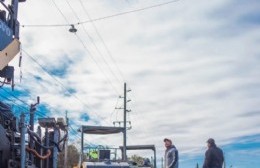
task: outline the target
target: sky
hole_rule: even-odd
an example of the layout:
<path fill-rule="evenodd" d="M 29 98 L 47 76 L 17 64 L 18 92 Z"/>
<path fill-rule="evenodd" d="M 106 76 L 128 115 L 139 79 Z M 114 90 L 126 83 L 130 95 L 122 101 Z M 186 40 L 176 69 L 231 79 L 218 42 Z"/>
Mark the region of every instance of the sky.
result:
<path fill-rule="evenodd" d="M 131 112 L 127 116 L 131 123 L 132 129 L 127 132 L 127 144 L 131 145 L 146 144 L 154 144 L 157 149 L 158 167 L 160 167 L 165 148 L 162 140 L 166 137 L 171 138 L 178 149 L 180 154 L 180 168 L 195 167 L 197 163 L 201 166 L 203 162 L 207 139 L 211 137 L 215 139 L 218 146 L 223 149 L 226 160 L 226 167 L 241 168 L 259 168 L 260 146 L 260 68 L 259 64 L 260 60 L 260 1 L 256 0 L 196 0 L 179 0 L 165 5 L 113 17 L 105 17 L 168 2 L 167 0 L 73 0 L 39 0 L 19 3 L 19 21 L 21 25 L 20 32 L 20 40 L 22 44 L 22 68 L 18 67 L 19 55 L 9 64 L 15 66 L 15 91 L 11 92 L 10 87 L 6 86 L 3 88 L 28 104 L 34 103 L 38 95 L 41 99 L 36 119 L 40 117 L 64 117 L 67 110 L 70 123 L 70 142 L 78 146 L 80 138 L 76 130 L 82 125 L 92 125 L 113 126 L 113 121 L 122 121 L 123 111 L 114 107 L 122 107 L 124 100 L 118 97 L 123 95 L 124 81 L 131 90 L 126 96 L 132 100 L 126 105 Z M 86 144 L 96 144 L 116 146 L 122 145 L 122 134 L 112 136 L 85 136 Z M 18 116 L 23 110 L 18 105 L 28 108 L 25 104 L 0 89 L 0 94 L 9 97 L 12 101 L 1 98 L 4 102 L 12 104 L 15 100 L 14 113 Z M 153 154 L 149 151 L 139 151 L 142 155 L 147 157 Z M 76 34 L 68 31 L 72 23 L 77 30 Z M 83 21 L 87 21 L 83 24 L 76 24 Z"/>

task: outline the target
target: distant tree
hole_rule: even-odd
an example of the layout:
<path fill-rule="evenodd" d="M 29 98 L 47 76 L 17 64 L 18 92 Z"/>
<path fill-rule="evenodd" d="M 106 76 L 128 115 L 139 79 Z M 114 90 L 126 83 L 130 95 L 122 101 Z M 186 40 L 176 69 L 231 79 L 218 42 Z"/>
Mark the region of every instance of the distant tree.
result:
<path fill-rule="evenodd" d="M 130 160 L 136 163 L 138 164 L 136 165 L 143 165 L 144 159 L 143 157 L 136 155 L 132 155 L 130 158 Z"/>
<path fill-rule="evenodd" d="M 73 168 L 74 165 L 75 167 L 78 163 L 79 159 L 79 155 L 80 155 L 77 149 L 74 145 L 68 145 L 68 155 L 67 153 L 68 160 L 67 162 L 68 168 Z M 58 157 L 58 168 L 63 168 L 64 166 L 64 151 L 60 153 Z"/>

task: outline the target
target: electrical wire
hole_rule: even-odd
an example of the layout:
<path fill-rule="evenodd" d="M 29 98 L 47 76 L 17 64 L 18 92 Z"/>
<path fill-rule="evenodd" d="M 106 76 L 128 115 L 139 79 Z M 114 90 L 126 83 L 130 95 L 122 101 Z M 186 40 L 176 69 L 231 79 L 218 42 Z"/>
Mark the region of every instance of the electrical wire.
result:
<path fill-rule="evenodd" d="M 57 84 L 61 86 L 66 92 L 68 92 L 69 95 L 73 97 L 80 103 L 90 111 L 92 111 L 96 117 L 103 118 L 95 112 L 92 108 L 82 101 L 79 97 L 74 94 L 71 93 L 64 85 L 64 84 L 54 77 L 48 70 L 44 68 L 44 66 L 39 63 L 35 58 L 23 49 L 22 51 L 28 56 L 30 57 L 32 61 L 36 63 L 48 76 L 55 80 Z"/>
<path fill-rule="evenodd" d="M 109 50 L 108 49 L 108 48 L 99 32 L 98 31 L 94 23 L 92 21 L 92 24 L 95 30 L 102 42 L 111 58 L 114 60 Z M 79 21 L 80 21 L 80 20 L 76 13 L 68 1 L 69 0 L 66 0 L 67 4 L 68 4 L 72 11 Z M 90 20 L 91 20 L 91 19 L 85 7 L 84 6 L 84 5 L 81 0 L 79 0 L 86 14 Z M 88 35 L 87 30 L 86 32 L 84 25 L 83 27 L 86 33 L 89 37 L 91 40 L 92 38 Z M 111 115 L 110 114 L 110 119 L 111 121 L 111 116 L 114 112 L 117 109 L 115 108 Z M 97 50 L 98 51 L 99 51 L 97 47 L 93 41 L 92 42 L 95 46 Z M 117 106 L 118 102 L 119 97 L 117 100 L 116 106 Z M 129 118 L 129 113 L 127 113 L 127 114 Z M 124 81 L 123 74 L 122 76 L 122 77 Z M 104 58 L 103 60 L 106 62 L 106 61 Z M 104 57 L 101 54 L 102 58 Z M 120 73 L 120 68 L 119 71 Z M 114 75 L 115 77 L 115 74 Z"/>
<path fill-rule="evenodd" d="M 28 104 L 24 101 L 19 98 L 13 94 L 9 92 L 5 89 L 2 87 L 0 87 L 3 91 L 10 95 L 24 104 L 29 106 L 29 104 Z"/>
<path fill-rule="evenodd" d="M 49 75 L 48 73 L 50 73 L 44 68 L 45 67 L 40 64 L 37 63 L 39 63 L 35 58 L 30 55 L 27 55 L 43 70 L 43 71 Z M 50 111 L 54 111 L 58 114 L 60 114 L 60 111 L 58 111 L 54 108 L 50 106 L 48 106 L 48 108 Z M 30 72 L 26 72 L 30 74 L 30 75 L 34 75 L 34 74 Z M 41 111 L 36 111 L 39 112 Z M 46 116 L 45 113 L 44 115 Z M 42 111 L 41 113 L 43 113 Z"/>
<path fill-rule="evenodd" d="M 123 12 L 101 17 L 90 20 L 82 21 L 84 22 L 70 23 L 69 22 L 66 24 L 34 24 L 23 24 L 20 26 L 25 27 L 67 27 L 72 25 L 76 25 L 85 24 L 90 22 L 94 22 L 102 20 L 107 19 L 124 15 L 128 14 L 142 11 L 154 8 L 163 6 L 180 1 L 182 0 L 171 0 L 166 2 L 154 5 L 149 6 L 142 8 L 137 9 Z"/>
<path fill-rule="evenodd" d="M 143 123 L 145 118 L 146 118 L 143 114 L 142 112 L 138 112 L 136 117 L 138 117 L 138 121 L 141 123 Z M 136 134 L 132 134 L 131 138 L 129 135 L 128 140 L 128 141 L 133 142 L 135 142 L 135 139 L 139 139 L 138 138 Z M 148 131 L 148 128 L 146 124 L 143 124 L 143 129 L 142 129 L 144 132 L 144 134 L 147 129 Z M 131 95 L 132 98 L 133 96 L 133 99 L 137 100 L 135 96 L 134 91 Z M 129 119 L 130 117 L 130 112 L 129 114 Z M 132 113 L 135 113 L 133 110 Z"/>
<path fill-rule="evenodd" d="M 91 22 L 93 26 L 96 33 L 101 41 L 107 52 L 110 58 L 116 66 L 117 70 L 118 70 L 120 75 L 124 82 L 125 81 L 126 81 L 122 72 L 116 62 L 107 46 L 107 45 L 104 40 L 100 33 L 99 32 L 95 24 L 92 20 L 85 6 L 82 1 L 83 0 L 79 0 L 80 3 L 84 11 L 88 18 Z"/>
<path fill-rule="evenodd" d="M 0 98 L 1 97 L 6 100 L 11 102 L 17 105 L 20 105 L 16 103 L 15 102 L 15 101 L 5 96 L 0 94 Z"/>
<path fill-rule="evenodd" d="M 76 135 L 80 140 L 81 138 L 80 134 L 79 136 L 79 131 L 75 130 L 71 125 L 69 126 L 70 130 L 74 133 L 75 137 Z"/>
<path fill-rule="evenodd" d="M 31 106 L 24 101 L 19 98 L 13 94 L 9 92 L 3 88 L 1 88 L 2 90 L 6 92 L 6 93 L 14 98 L 19 101 L 23 103 L 22 104 L 26 105 L 27 106 Z M 12 100 L 9 98 L 5 97 L 2 95 L 0 95 L 2 97 L 6 99 L 7 100 L 11 100 L 13 104 L 17 105 L 18 107 L 24 109 L 25 111 L 29 111 L 29 109 L 27 109 L 27 108 L 20 105 L 16 103 Z M 48 117 L 47 115 L 42 112 L 38 110 L 34 111 L 38 113 L 35 113 L 36 117 L 38 114 L 38 116 L 43 117 Z"/>
<path fill-rule="evenodd" d="M 0 94 L 1 97 L 7 100 L 12 101 L 12 103 L 17 105 L 18 106 L 26 110 L 27 111 L 29 110 L 24 107 L 18 104 L 17 104 L 11 99 Z M 8 92 L 4 89 L 2 87 L 2 91 L 3 90 L 8 94 L 11 96 L 12 96 L 18 100 L 25 104 L 26 103 L 12 94 Z M 39 113 L 36 113 L 36 117 L 38 114 L 38 116 L 43 117 L 49 117 L 45 115 L 47 114 L 42 113 L 44 112 L 38 111 L 37 110 L 35 111 Z M 27 103 L 26 105 L 28 105 Z M 64 137 L 65 139 L 65 136 Z"/>
<path fill-rule="evenodd" d="M 19 98 L 13 94 L 9 92 L 5 89 L 2 87 L 0 88 L 9 95 L 13 97 L 17 100 L 21 102 L 23 104 L 27 106 L 31 106 L 29 104 Z M 43 114 L 44 113 L 37 110 L 35 111 L 40 113 L 36 113 L 36 115 L 40 115 L 38 116 L 44 117 L 47 115 Z M 21 106 L 21 105 L 18 104 L 13 102 L 14 104 L 19 105 L 17 106 L 24 108 L 22 109 L 26 109 L 27 112 L 29 110 L 27 109 L 26 108 Z M 40 65 L 42 68 L 44 67 Z M 4 98 L 9 99 L 7 97 Z"/>
<path fill-rule="evenodd" d="M 116 103 L 114 107 L 115 107 L 113 111 L 111 112 L 110 117 L 110 122 L 112 122 L 111 118 L 112 120 L 112 117 L 113 113 L 114 114 L 117 109 L 115 108 L 119 105 L 118 104 L 120 98 L 118 96 Z"/>
<path fill-rule="evenodd" d="M 13 103 L 14 104 L 21 110 L 21 109 L 25 109 L 26 112 L 28 110 L 24 107 L 14 102 L 14 100 L 10 100 L 12 99 L 6 97 L 2 95 L 0 95 L 0 97 L 2 97 L 4 99 L 12 102 L 12 105 L 11 105 L 8 103 L 3 103 L 3 101 L 0 101 L 1 105 L 2 103 L 11 107 L 9 108 L 11 109 L 2 109 L 1 107 L 1 111 L 7 111 L 11 110 L 13 112 L 14 116 L 15 116 L 19 115 L 15 113 L 17 112 L 14 112 L 13 108 L 14 109 Z"/>
<path fill-rule="evenodd" d="M 91 53 L 80 37 L 75 33 L 75 34 L 77 38 L 83 46 L 85 50 L 89 53 L 91 58 L 95 63 L 106 78 L 108 82 L 112 87 L 117 94 L 119 94 L 119 93 L 107 76 L 103 70 L 98 63 L 91 54 Z M 57 5 L 54 0 L 52 0 L 52 1 L 59 13 L 60 13 L 67 23 L 69 23 L 67 18 L 66 17 Z"/>
<path fill-rule="evenodd" d="M 26 51 L 23 48 L 22 50 L 25 54 L 31 58 L 31 60 L 35 62 L 46 74 L 57 82 L 68 94 L 76 99 L 80 102 L 86 107 L 90 110 L 92 109 L 86 104 L 79 99 L 76 95 L 71 93 L 62 82 L 61 82 L 51 74 L 48 70 L 44 68 L 44 66 L 39 63 L 35 58 Z"/>
<path fill-rule="evenodd" d="M 53 79 L 67 92 L 68 92 L 69 95 L 72 96 L 80 102 L 82 103 L 80 104 L 82 104 L 90 110 L 91 108 L 86 104 L 79 99 L 76 95 L 71 93 L 66 87 L 67 86 L 62 85 L 64 84 L 62 83 L 57 79 L 52 75 L 54 74 L 52 74 L 45 68 L 44 67 L 44 66 L 39 63 L 35 58 L 23 49 L 22 50 L 25 54 L 31 58 L 31 60 L 35 62 L 43 71 Z"/>
<path fill-rule="evenodd" d="M 10 92 L 9 92 L 5 89 L 2 87 L 1 89 L 9 95 L 11 96 L 22 103 L 23 104 L 27 106 L 31 106 L 23 100 L 19 98 Z M 27 112 L 29 110 L 24 107 L 22 107 L 21 105 L 19 106 L 23 108 L 26 109 Z M 6 97 L 4 97 L 8 100 L 9 99 L 10 100 L 12 99 L 10 99 Z M 13 101 L 14 104 L 18 105 L 20 104 L 18 104 L 14 102 Z"/>
<path fill-rule="evenodd" d="M 70 124 L 69 127 L 70 128 L 69 131 L 71 131 L 72 135 L 73 137 L 74 135 L 74 139 L 73 140 L 77 142 L 81 142 L 81 136 L 80 136 L 78 131 L 76 131 Z"/>
<path fill-rule="evenodd" d="M 68 24 L 69 22 L 63 13 L 60 9 L 55 2 L 55 0 L 52 0 L 53 3 L 55 7 L 63 17 Z M 71 24 L 70 23 L 70 25 L 71 25 Z"/>
<path fill-rule="evenodd" d="M 121 83 L 117 76 L 114 72 L 109 64 L 104 57 L 102 53 L 97 46 L 93 39 L 87 31 L 84 25 L 82 25 L 84 31 L 87 35 L 91 42 L 94 46 L 96 50 L 99 54 L 104 62 L 107 66 L 112 75 L 116 78 L 114 79 L 117 79 L 118 82 Z M 78 20 L 79 22 L 80 20 L 80 19 L 76 12 L 75 11 L 72 7 L 71 4 L 67 1 L 69 0 L 66 0 L 67 3 L 70 8 L 75 16 Z M 97 62 L 98 61 L 94 60 L 94 57 L 93 59 L 92 57 L 93 61 Z M 100 68 L 101 70 L 101 67 Z"/>
<path fill-rule="evenodd" d="M 26 51 L 23 50 L 24 52 L 32 58 L 32 61 L 33 59 L 35 63 L 36 62 L 46 73 L 47 71 L 47 74 L 51 76 L 51 78 L 52 76 L 54 80 L 55 78 L 55 82 L 56 81 L 63 86 L 65 90 L 67 90 L 70 95 L 71 93 L 67 89 L 61 82 L 51 75 L 50 74 L 41 64 L 38 64 L 40 63 L 35 60 L 37 59 L 35 59 L 29 55 Z M 24 104 L 29 105 L 27 103 L 17 97 L 13 95 L 12 96 L 14 97 L 18 100 L 20 101 Z M 76 97 L 80 102 L 81 100 L 80 99 Z M 89 108 L 88 106 L 87 106 L 83 103 L 85 106 Z M 46 115 L 42 114 L 40 115 L 44 116 Z M 102 38 L 100 35 L 99 33 L 100 38 Z M 64 16 L 63 14 L 64 18 L 67 18 Z M 62 13 L 60 10 L 61 14 L 62 14 Z M 104 41 L 103 38 L 102 41 Z M 106 45 L 105 42 L 104 45 Z M 106 47 L 107 49 L 107 46 Z"/>
<path fill-rule="evenodd" d="M 70 125 L 69 127 L 75 134 L 75 132 L 78 133 L 80 132 L 76 130 Z M 91 144 L 89 141 L 85 140 L 83 140 L 89 144 Z M 77 134 L 78 135 L 78 139 L 80 139 L 81 141 L 81 136 Z"/>
<path fill-rule="evenodd" d="M 93 22 L 91 22 L 94 28 L 96 33 L 101 41 L 105 47 L 106 51 L 108 50 L 108 49 L 105 43 L 104 42 L 103 38 L 102 37 L 98 31 L 96 27 Z M 120 83 L 122 83 L 117 76 L 116 74 L 115 76 L 115 74 L 110 66 L 107 62 L 105 58 L 104 58 L 102 54 L 101 55 L 104 61 L 108 66 L 111 72 L 115 77 L 118 81 Z M 83 1 L 78 1 L 80 2 L 82 7 L 84 10 L 84 11 L 88 17 L 90 19 L 91 19 L 88 13 L 87 12 L 86 8 L 85 8 L 83 3 L 81 2 Z M 122 73 L 115 62 L 116 61 L 112 58 L 113 61 L 116 66 L 119 70 L 119 72 L 121 75 L 122 77 Z M 123 80 L 124 82 L 124 79 Z"/>
<path fill-rule="evenodd" d="M 111 86 L 113 89 L 117 94 L 117 95 L 121 94 L 119 92 L 112 83 L 110 79 L 109 81 L 109 79 L 105 73 L 95 59 L 93 59 L 92 55 L 91 57 L 92 59 L 96 64 L 107 79 L 107 81 Z M 82 45 L 85 49 L 87 51 L 90 53 L 87 48 L 87 47 L 80 37 L 76 34 L 75 34 L 78 39 Z"/>

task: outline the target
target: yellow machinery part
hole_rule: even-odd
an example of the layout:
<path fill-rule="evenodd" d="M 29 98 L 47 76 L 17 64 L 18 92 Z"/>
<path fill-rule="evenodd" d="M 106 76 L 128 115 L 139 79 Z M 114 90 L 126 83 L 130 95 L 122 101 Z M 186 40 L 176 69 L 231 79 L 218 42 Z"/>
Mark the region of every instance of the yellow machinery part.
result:
<path fill-rule="evenodd" d="M 0 70 L 1 70 L 6 66 L 7 66 L 10 61 L 19 53 L 20 49 L 20 41 L 18 39 L 14 39 L 6 48 L 1 51 L 0 52 Z"/>

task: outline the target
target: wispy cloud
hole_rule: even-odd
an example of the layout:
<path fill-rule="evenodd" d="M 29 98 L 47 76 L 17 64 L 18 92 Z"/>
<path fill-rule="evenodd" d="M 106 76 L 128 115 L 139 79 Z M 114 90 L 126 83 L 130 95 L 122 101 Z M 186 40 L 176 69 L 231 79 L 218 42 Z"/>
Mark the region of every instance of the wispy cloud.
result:
<path fill-rule="evenodd" d="M 133 128 L 128 134 L 128 144 L 155 144 L 158 149 L 158 155 L 163 156 L 163 149 L 162 138 L 170 137 L 179 149 L 182 157 L 182 163 L 184 167 L 190 165 L 195 166 L 196 162 L 202 163 L 206 138 L 213 137 L 228 153 L 234 150 L 242 156 L 247 155 L 241 151 L 251 151 L 255 154 L 252 158 L 259 156 L 259 151 L 253 148 L 259 143 L 246 142 L 252 146 L 244 148 L 242 144 L 231 146 L 237 140 L 247 140 L 246 136 L 259 135 L 260 84 L 259 49 L 260 38 L 259 27 L 259 4 L 258 0 L 242 1 L 229 0 L 231 1 L 217 0 L 211 1 L 201 0 L 194 2 L 183 0 L 170 5 L 95 22 L 95 24 L 132 90 L 128 95 L 132 100 L 128 106 L 133 111 L 130 115 Z M 20 93 L 14 93 L 24 99 L 34 100 L 37 95 L 41 96 L 42 105 L 39 109 L 48 116 L 64 116 L 66 109 L 70 118 L 71 126 L 75 129 L 82 124 L 107 125 L 112 125 L 111 120 L 122 119 L 122 111 L 113 112 L 116 100 L 123 91 L 123 80 L 120 84 L 102 59 L 106 59 L 117 77 L 121 77 L 90 22 L 84 25 L 92 40 L 86 34 L 82 26 L 76 25 L 78 30 L 77 35 L 84 41 L 85 49 L 75 35 L 68 31 L 69 27 L 35 28 L 26 27 L 21 29 L 21 39 L 24 49 L 38 61 L 48 73 L 41 68 L 27 55 L 23 52 L 23 78 L 22 83 L 17 83 L 16 88 Z M 22 24 L 64 24 L 64 20 L 52 3 L 45 1 L 29 1 L 20 5 L 19 17 Z M 131 2 L 123 1 L 119 3 L 115 1 L 107 1 L 83 2 L 92 18 L 96 18 L 153 4 L 153 2 L 136 0 Z M 112 139 L 102 136 L 85 138 L 89 143 L 94 142 L 113 145 L 121 144 L 123 138 L 119 135 Z M 74 23 L 76 19 L 69 7 L 63 1 L 56 1 L 69 21 Z M 74 1 L 70 3 L 75 9 L 82 20 L 89 20 L 78 1 Z M 94 41 L 99 50 L 98 52 L 91 41 Z M 16 78 L 19 79 L 19 71 L 16 69 Z M 232 164 L 239 161 L 232 157 Z M 239 167 L 248 167 L 245 162 Z M 71 135 L 77 137 L 76 133 L 72 131 Z M 17 66 L 17 59 L 12 63 Z M 118 105 L 123 105 L 120 99 Z"/>

